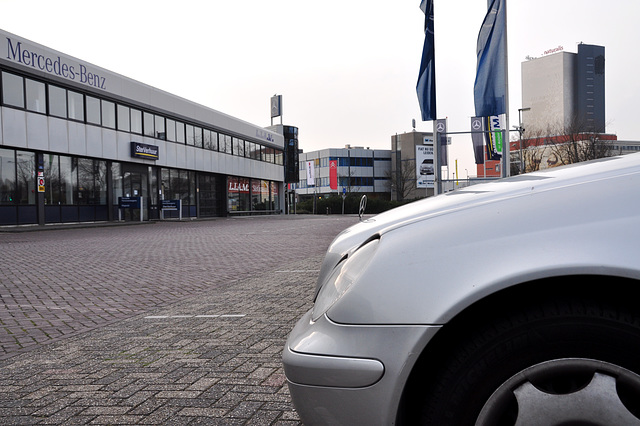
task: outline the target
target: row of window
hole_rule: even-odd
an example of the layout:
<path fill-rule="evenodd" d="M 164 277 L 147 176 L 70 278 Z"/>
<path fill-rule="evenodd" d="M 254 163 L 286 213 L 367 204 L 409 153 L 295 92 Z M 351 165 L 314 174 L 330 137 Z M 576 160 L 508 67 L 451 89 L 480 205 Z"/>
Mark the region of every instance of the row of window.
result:
<path fill-rule="evenodd" d="M 2 71 L 1 75 L 2 101 L 3 105 L 81 122 L 183 144 L 280 165 L 284 164 L 283 151 L 254 142 L 235 137 L 209 129 L 110 101 L 72 90 Z"/>
<path fill-rule="evenodd" d="M 374 187 L 374 180 L 389 180 L 385 178 L 361 177 L 338 177 L 338 186 L 341 187 L 367 187 L 365 186 Z M 330 187 L 330 177 L 317 178 L 318 187 Z M 311 188 L 314 186 L 307 185 L 306 179 L 299 181 L 296 187 L 302 189 L 307 188 Z"/>
<path fill-rule="evenodd" d="M 314 159 L 308 161 L 313 161 L 316 167 L 329 167 L 329 161 L 337 161 L 339 167 L 374 167 L 374 161 L 390 161 L 391 159 L 386 157 L 384 158 L 360 157 L 323 157 Z M 305 170 L 307 161 L 300 161 L 299 170 Z"/>
<path fill-rule="evenodd" d="M 108 189 L 107 180 L 107 161 L 60 155 L 44 154 L 43 173 L 45 180 L 44 200 L 46 205 L 106 205 Z M 161 168 L 159 183 L 153 167 L 149 166 L 147 172 L 139 173 L 128 172 L 121 163 L 113 162 L 111 166 L 113 185 L 113 201 L 116 205 L 120 196 L 139 196 L 146 197 L 160 193 L 167 199 L 181 199 L 183 206 L 195 205 L 197 196 L 195 171 Z M 35 178 L 36 154 L 32 152 L 0 148 L 0 205 L 35 205 L 37 192 Z M 279 206 L 279 194 L 277 182 L 244 178 L 229 177 L 229 211 L 272 210 Z M 150 204 L 156 204 L 157 200 L 152 196 Z M 207 183 L 202 182 L 205 189 Z"/>

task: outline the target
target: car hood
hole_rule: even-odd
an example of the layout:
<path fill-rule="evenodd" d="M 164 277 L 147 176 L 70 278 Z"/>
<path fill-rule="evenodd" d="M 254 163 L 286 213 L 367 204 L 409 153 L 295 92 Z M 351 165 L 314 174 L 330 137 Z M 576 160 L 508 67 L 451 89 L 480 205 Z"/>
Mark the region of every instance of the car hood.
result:
<path fill-rule="evenodd" d="M 520 175 L 463 188 L 455 191 L 413 202 L 367 219 L 341 232 L 330 245 L 322 265 L 316 288 L 317 293 L 330 273 L 339 262 L 376 234 L 382 234 L 412 223 L 462 210 L 469 209 L 479 205 L 525 196 L 534 192 L 551 191 L 571 185 L 577 185 L 601 180 L 628 173 L 637 172 L 640 165 L 640 154 L 612 157 Z"/>

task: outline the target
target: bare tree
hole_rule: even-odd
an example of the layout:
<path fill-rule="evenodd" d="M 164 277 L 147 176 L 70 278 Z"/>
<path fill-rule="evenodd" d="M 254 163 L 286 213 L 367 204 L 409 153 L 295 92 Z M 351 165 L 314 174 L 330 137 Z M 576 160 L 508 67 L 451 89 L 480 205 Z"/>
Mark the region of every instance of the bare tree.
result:
<path fill-rule="evenodd" d="M 571 164 L 606 157 L 611 154 L 611 144 L 600 137 L 600 133 L 591 131 L 584 120 L 575 118 L 563 127 L 558 129 L 554 132 L 549 132 L 550 135 L 554 133 L 559 136 L 551 138 L 547 137 L 547 144 L 560 165 Z"/>
<path fill-rule="evenodd" d="M 391 192 L 395 192 L 398 201 L 402 201 L 413 191 L 417 188 L 416 170 L 415 159 L 401 161 L 400 169 L 388 171 L 387 175 Z"/>
<path fill-rule="evenodd" d="M 524 173 L 540 170 L 543 159 L 545 155 L 545 144 L 548 134 L 546 131 L 537 130 L 533 129 L 526 132 L 527 137 L 522 139 L 522 152 L 524 167 Z"/>
<path fill-rule="evenodd" d="M 549 124 L 546 129 L 538 128 L 525 131 L 526 136 L 522 141 L 522 151 L 525 173 L 541 169 L 576 163 L 609 156 L 611 152 L 611 145 L 608 141 L 603 139 L 599 133 L 587 130 L 589 128 L 584 120 L 574 119 L 565 124 Z"/>

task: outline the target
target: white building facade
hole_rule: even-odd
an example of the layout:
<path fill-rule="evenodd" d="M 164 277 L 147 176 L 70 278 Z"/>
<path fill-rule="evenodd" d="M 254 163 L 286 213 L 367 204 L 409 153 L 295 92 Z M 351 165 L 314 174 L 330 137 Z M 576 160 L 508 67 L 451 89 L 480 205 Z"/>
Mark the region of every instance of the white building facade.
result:
<path fill-rule="evenodd" d="M 272 130 L 254 125 L 0 30 L 0 225 L 41 224 L 68 222 L 157 219 L 163 217 L 207 217 L 233 214 L 278 213 L 284 209 L 283 137 Z M 131 198 L 140 201 L 132 207 L 128 203 Z M 180 211 L 175 211 L 174 201 L 180 201 Z"/>
<path fill-rule="evenodd" d="M 295 190 L 299 197 L 322 196 L 328 196 L 332 194 L 344 194 L 355 193 L 388 199 L 390 195 L 391 151 L 348 146 L 344 148 L 333 148 L 299 154 L 300 178 Z M 336 183 L 335 188 L 331 187 L 331 173 L 332 162 L 336 166 L 335 173 Z M 313 169 L 311 178 L 308 174 L 310 165 Z"/>

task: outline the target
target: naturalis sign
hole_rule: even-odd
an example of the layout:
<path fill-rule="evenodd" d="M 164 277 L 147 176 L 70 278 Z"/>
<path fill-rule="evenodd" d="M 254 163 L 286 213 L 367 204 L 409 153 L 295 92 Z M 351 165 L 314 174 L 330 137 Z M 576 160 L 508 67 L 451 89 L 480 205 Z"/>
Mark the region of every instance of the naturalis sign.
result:
<path fill-rule="evenodd" d="M 30 47 L 10 37 L 6 37 L 6 54 L 5 59 L 43 72 L 87 85 L 93 87 L 105 90 L 107 89 L 107 81 L 105 77 L 89 70 L 86 65 L 65 59 L 58 55 L 51 56 L 39 51 L 40 49 Z"/>

